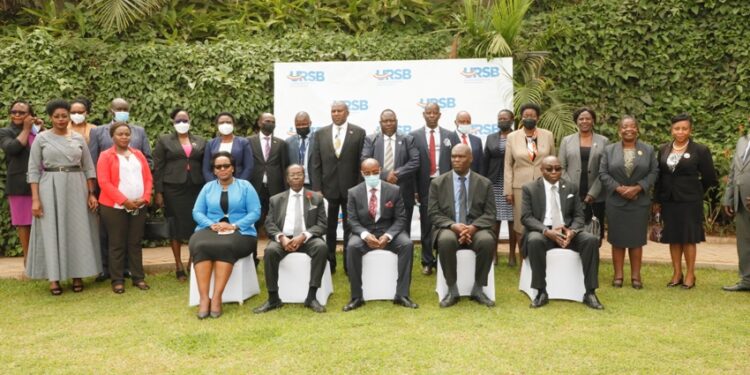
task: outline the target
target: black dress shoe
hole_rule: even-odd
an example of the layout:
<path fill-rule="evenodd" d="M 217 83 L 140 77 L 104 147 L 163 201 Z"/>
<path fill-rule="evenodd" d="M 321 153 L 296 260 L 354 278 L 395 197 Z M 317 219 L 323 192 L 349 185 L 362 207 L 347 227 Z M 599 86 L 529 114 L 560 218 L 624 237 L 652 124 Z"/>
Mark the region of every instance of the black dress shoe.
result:
<path fill-rule="evenodd" d="M 318 299 L 312 299 L 311 301 L 307 302 L 304 303 L 304 306 L 312 310 L 317 313 L 322 313 L 326 312 L 326 308 L 320 304 L 317 300 Z"/>
<path fill-rule="evenodd" d="M 426 276 L 432 275 L 433 271 L 431 266 L 423 266 L 422 270 L 422 274 Z"/>
<path fill-rule="evenodd" d="M 364 305 L 365 301 L 361 298 L 353 298 L 348 304 L 343 307 L 343 311 L 346 312 L 356 309 Z"/>
<path fill-rule="evenodd" d="M 271 302 L 273 301 L 268 300 L 264 304 L 252 310 L 256 314 L 265 313 L 272 310 L 280 308 L 284 305 L 283 304 L 280 300 Z"/>
<path fill-rule="evenodd" d="M 110 275 L 105 273 L 101 273 L 95 278 L 95 282 L 102 282 L 110 278 Z"/>
<path fill-rule="evenodd" d="M 735 292 L 746 291 L 750 291 L 750 287 L 744 286 L 739 283 L 731 286 L 724 286 L 723 285 L 722 290 L 726 291 Z"/>
<path fill-rule="evenodd" d="M 593 293 L 588 293 L 584 294 L 583 301 L 584 304 L 589 307 L 593 309 L 601 310 L 605 308 L 603 306 L 600 302 L 597 297 L 595 293 L 591 292 Z"/>
<path fill-rule="evenodd" d="M 545 305 L 549 302 L 549 298 L 547 292 L 545 291 L 537 294 L 537 295 L 534 299 L 530 305 L 531 308 L 539 308 Z"/>
<path fill-rule="evenodd" d="M 401 306 L 414 309 L 418 308 L 418 304 L 417 304 L 410 300 L 410 298 L 406 296 L 400 296 L 396 295 L 394 299 L 393 303 Z"/>
<path fill-rule="evenodd" d="M 476 294 L 473 294 L 470 298 L 476 302 L 482 305 L 489 307 L 493 307 L 495 306 L 495 302 L 490 299 L 487 295 L 486 295 L 481 291 Z"/>
<path fill-rule="evenodd" d="M 449 293 L 440 301 L 439 306 L 442 308 L 446 308 L 454 305 L 459 301 L 459 297 L 460 296 Z"/>

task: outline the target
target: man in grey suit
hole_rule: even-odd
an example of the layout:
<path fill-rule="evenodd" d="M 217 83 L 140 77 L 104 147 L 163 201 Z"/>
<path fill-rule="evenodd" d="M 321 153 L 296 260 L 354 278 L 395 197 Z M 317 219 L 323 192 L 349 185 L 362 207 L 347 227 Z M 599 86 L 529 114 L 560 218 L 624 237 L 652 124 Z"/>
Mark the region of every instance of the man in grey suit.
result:
<path fill-rule="evenodd" d="M 309 289 L 304 305 L 316 312 L 325 312 L 325 308 L 316 299 L 317 290 L 320 286 L 326 263 L 327 255 L 327 249 L 322 237 L 326 229 L 326 214 L 322 195 L 303 188 L 305 171 L 303 167 L 293 163 L 286 169 L 286 178 L 290 189 L 270 197 L 270 208 L 265 224 L 269 237 L 269 242 L 266 248 L 264 258 L 264 269 L 269 298 L 264 304 L 254 310 L 255 313 L 264 313 L 282 307 L 282 303 L 278 294 L 278 271 L 281 260 L 289 253 L 301 252 L 311 256 L 311 269 Z"/>
<path fill-rule="evenodd" d="M 460 297 L 457 285 L 457 266 L 456 253 L 459 248 L 470 248 L 476 252 L 475 282 L 471 294 L 471 299 L 490 308 L 496 304 L 483 293 L 482 288 L 487 285 L 488 275 L 494 283 L 494 278 L 489 275 L 493 260 L 493 256 L 496 251 L 496 238 L 493 228 L 496 216 L 496 207 L 491 182 L 479 174 L 471 171 L 472 153 L 468 145 L 460 144 L 453 147 L 451 154 L 452 171 L 443 174 L 431 181 L 428 207 L 430 219 L 433 225 L 432 242 L 436 245 L 441 266 L 448 288 L 448 293 L 440 303 L 440 307 L 449 307 L 457 303 Z"/>
<path fill-rule="evenodd" d="M 434 255 L 431 232 L 432 226 L 428 213 L 429 190 L 431 181 L 438 176 L 451 170 L 451 151 L 452 143 L 450 139 L 451 131 L 438 126 L 438 122 L 441 116 L 440 107 L 435 103 L 429 103 L 424 107 L 423 116 L 426 126 L 410 133 L 414 140 L 414 144 L 418 151 L 420 157 L 419 162 L 420 167 L 416 174 L 417 190 L 420 207 L 419 207 L 421 227 L 421 243 L 422 247 L 421 256 L 422 274 L 431 275 L 436 265 L 436 260 Z"/>
<path fill-rule="evenodd" d="M 111 101 L 109 112 L 113 115 L 113 120 L 108 124 L 104 124 L 92 129 L 90 133 L 90 138 L 88 146 L 95 166 L 98 161 L 98 158 L 101 152 L 105 151 L 113 146 L 113 141 L 109 131 L 111 125 L 115 122 L 125 122 L 129 124 L 131 131 L 130 147 L 140 150 L 144 155 L 150 168 L 153 169 L 153 162 L 150 145 L 145 131 L 143 127 L 130 123 L 129 104 L 125 99 L 120 98 L 116 98 Z M 103 269 L 106 270 L 96 277 L 96 281 L 100 282 L 109 278 L 108 269 L 108 239 L 107 232 L 103 226 L 103 222 L 100 221 L 100 240 Z M 126 271 L 126 277 L 130 273 Z"/>
<path fill-rule="evenodd" d="M 295 115 L 294 123 L 296 134 L 286 138 L 287 149 L 288 153 L 288 160 L 290 164 L 301 164 L 307 172 L 309 169 L 309 164 L 315 133 L 311 133 L 311 121 L 308 112 L 301 111 Z M 305 173 L 305 189 L 311 189 L 311 185 L 309 173 Z"/>
<path fill-rule="evenodd" d="M 351 290 L 351 299 L 342 311 L 350 311 L 358 308 L 365 304 L 362 292 L 362 258 L 368 251 L 378 249 L 388 250 L 398 255 L 398 273 L 397 288 L 393 303 L 409 308 L 415 308 L 419 306 L 410 300 L 409 295 L 413 254 L 413 244 L 405 231 L 406 220 L 403 201 L 398 186 L 381 180 L 381 169 L 377 160 L 370 158 L 361 162 L 361 172 L 365 181 L 348 190 L 348 215 L 353 234 L 346 245 L 348 268 L 348 274 Z"/>
<path fill-rule="evenodd" d="M 335 254 L 337 239 L 338 214 L 340 207 L 343 213 L 344 239 L 344 248 L 351 232 L 347 216 L 347 198 L 348 190 L 362 180 L 359 171 L 359 160 L 366 134 L 364 129 L 348 122 L 349 109 L 346 103 L 339 101 L 332 103 L 331 110 L 332 124 L 324 127 L 317 131 L 311 151 L 310 168 L 312 190 L 321 191 L 328 203 L 328 218 L 326 238 L 328 249 L 328 259 L 331 265 L 331 272 L 335 274 L 336 266 L 336 258 Z M 344 253 L 344 264 L 346 272 L 346 253 Z"/>
<path fill-rule="evenodd" d="M 532 271 L 532 287 L 539 291 L 529 307 L 536 308 L 541 307 L 548 303 L 548 295 L 546 291 L 546 251 L 555 248 L 568 248 L 579 253 L 583 265 L 585 292 L 583 299 L 585 305 L 594 309 L 604 309 L 594 292 L 598 287 L 598 266 L 599 262 L 598 237 L 583 231 L 584 225 L 584 216 L 582 204 L 578 196 L 578 189 L 574 184 L 561 178 L 562 165 L 556 156 L 546 156 L 541 163 L 542 177 L 526 184 L 522 187 L 523 194 L 521 219 L 525 229 L 522 250 L 529 260 Z"/>
<path fill-rule="evenodd" d="M 381 132 L 369 135 L 365 139 L 361 160 L 373 158 L 381 164 L 381 179 L 388 182 L 399 186 L 404 203 L 406 218 L 406 233 L 410 234 L 412 215 L 415 202 L 415 176 L 419 166 L 419 152 L 414 145 L 413 136 L 401 134 L 397 132 L 398 121 L 394 110 L 386 109 L 381 113 L 380 120 Z"/>
<path fill-rule="evenodd" d="M 722 287 L 726 291 L 750 291 L 750 162 L 750 134 L 741 137 L 737 142 L 731 166 L 726 189 L 723 200 L 724 211 L 730 217 L 736 217 L 736 233 L 740 280 L 734 285 Z"/>

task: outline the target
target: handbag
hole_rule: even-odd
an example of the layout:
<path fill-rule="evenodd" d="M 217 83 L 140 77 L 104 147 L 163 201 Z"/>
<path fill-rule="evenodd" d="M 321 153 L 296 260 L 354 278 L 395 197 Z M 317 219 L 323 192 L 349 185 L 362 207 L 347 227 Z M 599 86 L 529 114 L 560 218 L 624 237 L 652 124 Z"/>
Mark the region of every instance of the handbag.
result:
<path fill-rule="evenodd" d="M 169 222 L 166 217 L 160 216 L 155 216 L 154 214 L 150 214 L 146 219 L 144 227 L 144 239 L 148 240 L 153 241 L 165 240 L 170 238 L 170 227 Z"/>
<path fill-rule="evenodd" d="M 597 217 L 593 215 L 589 223 L 587 223 L 584 227 L 584 231 L 597 237 L 597 238 L 600 237 L 601 229 L 601 224 Z"/>
<path fill-rule="evenodd" d="M 653 216 L 653 220 L 649 230 L 649 240 L 655 242 L 660 242 L 662 237 L 662 233 L 663 225 L 658 212 Z"/>

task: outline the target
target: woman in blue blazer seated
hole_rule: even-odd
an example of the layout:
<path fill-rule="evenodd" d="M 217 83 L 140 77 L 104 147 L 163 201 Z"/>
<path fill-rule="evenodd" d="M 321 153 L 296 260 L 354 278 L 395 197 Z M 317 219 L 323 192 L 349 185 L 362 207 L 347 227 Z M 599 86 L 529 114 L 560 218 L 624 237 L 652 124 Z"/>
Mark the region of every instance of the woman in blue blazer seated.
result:
<path fill-rule="evenodd" d="M 233 133 L 236 123 L 235 117 L 230 112 L 223 112 L 216 116 L 215 121 L 219 135 L 208 142 L 204 154 L 202 171 L 205 181 L 212 181 L 216 179 L 214 172 L 211 168 L 211 161 L 216 154 L 221 151 L 225 151 L 231 154 L 235 162 L 234 177 L 249 181 L 254 166 L 252 148 L 246 137 L 236 136 Z"/>
<path fill-rule="evenodd" d="M 217 180 L 206 183 L 199 194 L 192 212 L 193 218 L 198 225 L 189 242 L 189 248 L 193 261 L 200 297 L 199 311 L 197 315 L 200 320 L 210 316 L 217 319 L 222 313 L 222 294 L 233 269 L 234 263 L 239 259 L 249 256 L 257 244 L 257 235 L 254 224 L 260 217 L 261 207 L 258 195 L 249 182 L 234 177 L 235 162 L 230 153 L 222 151 L 215 154 L 210 163 Z M 209 299 L 209 291 L 212 272 L 215 273 L 213 295 Z"/>

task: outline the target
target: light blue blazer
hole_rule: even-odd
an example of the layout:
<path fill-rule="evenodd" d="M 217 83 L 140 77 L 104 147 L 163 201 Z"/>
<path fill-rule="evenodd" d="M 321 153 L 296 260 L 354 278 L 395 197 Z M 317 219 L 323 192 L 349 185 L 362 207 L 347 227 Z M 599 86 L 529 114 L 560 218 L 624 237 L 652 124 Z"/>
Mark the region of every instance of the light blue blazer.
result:
<path fill-rule="evenodd" d="M 245 180 L 235 178 L 233 183 L 228 188 L 228 215 L 229 223 L 237 226 L 242 235 L 258 236 L 254 225 L 259 219 L 261 214 L 261 204 L 257 193 L 251 184 Z M 198 196 L 192 212 L 193 219 L 197 223 L 196 232 L 209 227 L 213 224 L 217 223 L 225 216 L 220 204 L 222 187 L 216 179 L 205 184 Z"/>

